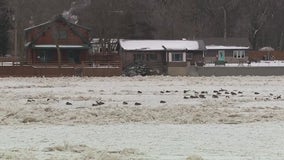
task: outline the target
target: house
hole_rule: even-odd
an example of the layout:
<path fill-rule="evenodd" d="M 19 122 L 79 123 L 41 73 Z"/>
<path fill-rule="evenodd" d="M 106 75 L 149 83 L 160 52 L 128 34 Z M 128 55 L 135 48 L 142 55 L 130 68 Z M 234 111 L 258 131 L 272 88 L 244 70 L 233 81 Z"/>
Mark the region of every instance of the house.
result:
<path fill-rule="evenodd" d="M 248 39 L 246 38 L 225 38 L 227 39 L 221 38 L 203 38 L 204 42 L 205 42 L 207 51 L 206 52 L 205 59 L 205 63 L 225 64 L 226 63 L 243 63 L 248 61 L 248 52 L 250 49 L 250 43 Z"/>
<path fill-rule="evenodd" d="M 205 48 L 204 41 L 175 40 L 129 40 L 123 39 L 119 41 L 119 52 L 122 58 L 123 69 L 127 68 L 130 65 L 137 63 L 141 63 L 146 65 L 152 70 L 159 74 L 169 73 L 169 68 L 173 67 L 184 68 L 191 64 L 193 65 L 198 64 L 202 64 L 204 55 Z"/>
<path fill-rule="evenodd" d="M 52 20 L 42 24 L 25 29 L 25 40 L 26 58 L 27 64 L 36 65 L 43 65 L 41 64 L 50 65 L 73 65 L 80 64 L 87 60 L 88 60 L 90 45 L 90 29 L 86 28 L 86 27 L 69 22 L 64 18 L 60 14 Z"/>

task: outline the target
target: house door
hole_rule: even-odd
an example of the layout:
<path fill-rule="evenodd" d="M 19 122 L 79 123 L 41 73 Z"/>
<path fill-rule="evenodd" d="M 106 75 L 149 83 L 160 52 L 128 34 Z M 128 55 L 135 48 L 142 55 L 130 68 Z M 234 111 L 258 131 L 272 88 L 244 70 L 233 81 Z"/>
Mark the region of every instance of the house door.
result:
<path fill-rule="evenodd" d="M 219 50 L 218 53 L 218 61 L 225 61 L 225 51 L 223 50 Z"/>

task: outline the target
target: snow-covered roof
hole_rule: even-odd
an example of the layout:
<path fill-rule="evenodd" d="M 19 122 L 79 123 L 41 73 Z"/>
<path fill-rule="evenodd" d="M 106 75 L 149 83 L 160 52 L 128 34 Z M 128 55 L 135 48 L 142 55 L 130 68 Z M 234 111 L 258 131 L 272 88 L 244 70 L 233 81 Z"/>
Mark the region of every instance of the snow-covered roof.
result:
<path fill-rule="evenodd" d="M 124 50 L 131 51 L 152 51 L 171 50 L 193 50 L 191 51 L 198 50 L 205 50 L 199 45 L 199 41 L 180 40 L 120 40 L 120 45 Z"/>
<path fill-rule="evenodd" d="M 47 22 L 39 24 L 40 25 L 35 25 L 24 29 L 24 31 L 26 31 L 39 27 L 44 26 L 51 23 L 51 21 L 47 21 Z"/>
<path fill-rule="evenodd" d="M 241 46 L 228 46 L 214 45 L 209 45 L 205 47 L 207 48 L 205 49 L 212 50 L 238 50 L 236 49 L 241 50 L 246 50 L 250 48 L 251 47 Z"/>

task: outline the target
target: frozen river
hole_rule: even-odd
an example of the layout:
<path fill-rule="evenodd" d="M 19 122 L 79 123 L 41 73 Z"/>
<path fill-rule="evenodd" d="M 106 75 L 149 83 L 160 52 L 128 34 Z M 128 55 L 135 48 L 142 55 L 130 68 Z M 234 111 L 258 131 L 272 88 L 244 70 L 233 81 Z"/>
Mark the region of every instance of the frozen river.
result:
<path fill-rule="evenodd" d="M 131 160 L 254 160 L 284 160 L 284 77 L 171 77 L 155 76 L 153 77 L 138 77 L 82 78 L 76 77 L 64 78 L 0 78 L 0 87 L 2 94 L 0 98 L 0 159 L 20 159 L 24 160 L 41 159 L 55 160 L 60 159 Z"/>
<path fill-rule="evenodd" d="M 1 150 L 12 150 L 18 149 L 19 153 L 29 150 L 30 156 L 40 159 L 46 159 L 49 157 L 57 157 L 58 159 L 66 157 L 81 158 L 87 153 L 76 153 L 66 150 L 59 154 L 56 152 L 44 152 L 47 147 L 67 144 L 71 146 L 84 145 L 97 150 L 112 152 L 117 152 L 126 149 L 134 149 L 133 154 L 128 153 L 125 157 L 117 156 L 113 159 L 125 159 L 136 158 L 156 160 L 184 160 L 191 155 L 198 155 L 204 159 L 213 160 L 246 160 L 250 159 L 267 160 L 282 160 L 284 157 L 284 122 L 274 122 L 272 123 L 261 123 L 234 125 L 202 125 L 198 124 L 194 125 L 164 125 L 138 124 L 98 126 L 94 125 L 65 126 L 41 125 L 15 126 L 0 126 L 0 133 L 1 138 L 0 143 Z"/>

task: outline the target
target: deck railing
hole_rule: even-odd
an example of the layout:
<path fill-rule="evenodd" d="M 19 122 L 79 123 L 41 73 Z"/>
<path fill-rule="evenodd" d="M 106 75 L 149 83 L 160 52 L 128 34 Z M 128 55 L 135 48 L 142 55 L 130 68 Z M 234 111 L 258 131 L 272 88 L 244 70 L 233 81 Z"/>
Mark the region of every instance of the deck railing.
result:
<path fill-rule="evenodd" d="M 102 60 L 100 61 L 84 61 L 82 62 L 82 66 L 87 67 L 103 68 L 120 68 L 121 66 L 121 62 L 119 61 L 108 61 Z"/>
<path fill-rule="evenodd" d="M 63 61 L 59 64 L 57 61 L 41 62 L 37 62 L 23 61 L 1 60 L 0 58 L 0 67 L 3 66 L 31 66 L 47 68 L 52 67 L 52 68 L 57 67 L 64 67 L 62 68 L 69 67 L 73 67 L 75 68 L 80 67 L 99 68 L 120 68 L 121 66 L 121 62 L 119 61 L 106 61 L 102 60 L 98 61 L 82 61 L 79 63 L 72 63 L 67 61 Z"/>

